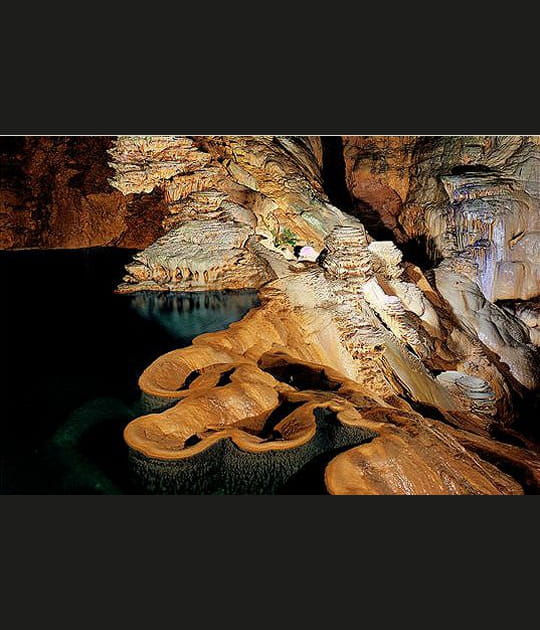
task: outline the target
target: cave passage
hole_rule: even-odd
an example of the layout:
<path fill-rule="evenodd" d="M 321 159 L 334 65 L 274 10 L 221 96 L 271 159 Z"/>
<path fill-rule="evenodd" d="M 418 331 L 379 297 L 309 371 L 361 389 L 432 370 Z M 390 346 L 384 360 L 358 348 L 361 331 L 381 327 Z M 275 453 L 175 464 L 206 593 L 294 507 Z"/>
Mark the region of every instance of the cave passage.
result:
<path fill-rule="evenodd" d="M 323 152 L 323 158 L 322 173 L 324 189 L 331 203 L 346 213 L 353 211 L 353 201 L 347 186 L 343 144 L 341 136 L 321 136 L 321 140 Z"/>
<path fill-rule="evenodd" d="M 404 243 L 399 243 L 399 247 L 403 254 L 404 260 L 420 267 L 424 272 L 437 266 L 443 259 L 441 254 L 435 244 L 433 239 L 425 235 L 421 235 L 410 239 Z"/>
<path fill-rule="evenodd" d="M 341 387 L 341 383 L 329 379 L 326 374 L 324 368 L 317 369 L 306 365 L 284 362 L 277 362 L 266 366 L 263 361 L 260 367 L 270 374 L 277 380 L 292 386 L 298 390 L 305 390 L 336 391 Z"/>
<path fill-rule="evenodd" d="M 483 165 L 479 164 L 477 165 L 467 164 L 462 165 L 457 165 L 451 169 L 451 174 L 456 175 L 476 173 L 494 173 L 493 169 L 488 166 Z"/>
<path fill-rule="evenodd" d="M 323 161 L 322 172 L 324 189 L 331 203 L 344 212 L 353 216 L 361 221 L 369 234 L 377 240 L 393 240 L 393 234 L 383 223 L 377 211 L 368 203 L 360 199 L 353 199 L 347 184 L 343 142 L 341 136 L 321 136 L 321 140 L 323 152 Z"/>

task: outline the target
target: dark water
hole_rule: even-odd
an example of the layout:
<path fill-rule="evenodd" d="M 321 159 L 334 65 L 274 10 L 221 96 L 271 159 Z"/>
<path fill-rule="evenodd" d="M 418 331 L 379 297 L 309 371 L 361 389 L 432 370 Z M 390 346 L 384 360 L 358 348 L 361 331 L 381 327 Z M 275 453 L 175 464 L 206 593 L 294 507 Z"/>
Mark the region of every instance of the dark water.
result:
<path fill-rule="evenodd" d="M 114 295 L 113 290 L 123 276 L 123 267 L 131 258 L 133 251 L 113 249 L 91 249 L 71 251 L 44 251 L 0 252 L 0 275 L 4 289 L 3 311 L 8 320 L 4 327 L 4 361 L 8 374 L 0 430 L 0 493 L 136 493 L 127 462 L 127 450 L 122 439 L 123 427 L 139 414 L 137 380 L 144 367 L 164 352 L 190 344 L 195 335 L 225 328 L 257 304 L 256 292 L 212 292 L 196 294 L 156 294 Z"/>

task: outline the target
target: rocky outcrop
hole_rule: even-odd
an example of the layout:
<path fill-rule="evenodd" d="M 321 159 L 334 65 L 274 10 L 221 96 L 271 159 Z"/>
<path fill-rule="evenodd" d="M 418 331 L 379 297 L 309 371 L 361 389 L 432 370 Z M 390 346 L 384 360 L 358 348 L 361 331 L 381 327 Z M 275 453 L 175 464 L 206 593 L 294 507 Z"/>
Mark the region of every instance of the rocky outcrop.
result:
<path fill-rule="evenodd" d="M 193 346 L 169 353 L 154 362 L 142 375 L 139 383 L 148 405 L 155 412 L 131 422 L 124 433 L 136 467 L 150 490 L 213 492 L 224 483 L 228 492 L 282 491 L 309 462 L 338 446 L 356 447 L 331 462 L 326 471 L 327 490 L 338 493 L 393 493 L 518 494 L 529 488 L 461 444 L 454 435 L 469 434 L 487 437 L 490 427 L 510 419 L 511 398 L 496 361 L 478 347 L 452 346 L 453 358 L 447 347 L 432 345 L 428 330 L 459 339 L 469 333 L 455 320 L 443 301 L 431 301 L 422 274 L 404 266 L 396 246 L 370 240 L 362 227 L 335 227 L 329 235 L 317 266 L 290 261 L 285 267 L 269 256 L 267 261 L 276 278 L 260 290 L 262 305 L 227 330 L 198 337 Z M 434 313 L 424 320 L 391 290 L 393 281 L 417 308 L 425 299 Z M 413 410 L 416 404 L 428 405 L 444 417 L 445 423 L 429 420 Z M 538 463 L 534 452 L 523 453 L 527 478 L 533 477 Z M 435 375 L 429 367 L 438 364 L 453 368 Z M 333 418 L 332 440 L 328 437 L 328 418 Z"/>
<path fill-rule="evenodd" d="M 112 245 L 129 248 L 142 248 L 152 243 L 163 232 L 162 221 L 166 207 L 158 194 L 124 195 L 110 186 L 107 180 L 112 173 L 107 164 L 107 151 L 114 139 L 107 137 L 1 137 L 0 142 L 0 248 L 8 249 L 29 248 L 77 248 Z"/>
<path fill-rule="evenodd" d="M 321 185 L 321 147 L 317 139 L 256 137 L 186 137 L 170 136 L 138 137 L 125 136 L 118 139 L 110 151 L 115 172 L 110 183 L 125 194 L 162 191 L 169 210 L 163 222 L 168 234 L 136 257 L 120 290 L 124 292 L 146 289 L 168 289 L 185 290 L 258 287 L 273 277 L 264 256 L 271 251 L 286 260 L 296 261 L 295 249 L 307 248 L 311 258 L 322 249 L 324 236 L 336 225 L 358 224 L 355 219 L 346 215 L 329 203 Z"/>
<path fill-rule="evenodd" d="M 488 300 L 534 299 L 539 293 L 540 203 L 540 139 L 536 137 L 501 136 L 497 137 L 345 137 L 344 144 L 347 180 L 361 218 L 375 230 L 385 228 L 400 242 L 422 247 L 426 256 L 434 261 L 453 256 L 468 257 L 475 266 L 475 278 Z"/>
<path fill-rule="evenodd" d="M 339 494 L 515 494 L 538 491 L 540 465 L 535 444 L 509 428 L 527 399 L 537 394 L 540 377 L 538 345 L 538 170 L 539 144 L 536 138 L 348 137 L 343 138 L 344 176 L 352 203 L 339 209 L 329 201 L 324 143 L 318 137 L 124 136 L 100 144 L 109 151 L 110 170 L 103 166 L 93 181 L 88 170 L 69 184 L 93 195 L 83 182 L 110 180 L 109 198 L 119 199 L 118 214 L 104 240 L 133 212 L 152 200 L 152 226 L 159 215 L 159 230 L 127 267 L 121 292 L 259 288 L 261 305 L 226 330 L 197 337 L 191 346 L 161 356 L 142 373 L 139 383 L 147 413 L 126 426 L 125 436 L 135 468 L 151 492 L 281 492 L 290 490 L 298 476 L 317 466 L 329 492 Z M 123 236 L 106 242 L 119 243 L 136 229 L 127 223 Z M 58 168 L 58 182 L 63 181 L 65 168 Z"/>

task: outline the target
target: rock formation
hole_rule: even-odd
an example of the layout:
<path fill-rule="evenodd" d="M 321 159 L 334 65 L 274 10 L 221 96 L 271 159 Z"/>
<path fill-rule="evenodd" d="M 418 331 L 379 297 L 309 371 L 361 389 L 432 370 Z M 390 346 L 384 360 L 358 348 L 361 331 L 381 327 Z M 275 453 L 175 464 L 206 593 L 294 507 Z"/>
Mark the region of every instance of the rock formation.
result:
<path fill-rule="evenodd" d="M 538 491 L 540 462 L 535 441 L 511 429 L 525 403 L 537 395 L 540 381 L 539 333 L 539 140 L 526 137 L 343 137 L 344 177 L 352 203 L 337 208 L 329 200 L 324 137 L 122 136 L 106 143 L 111 169 L 103 168 L 99 177 L 108 177 L 125 235 L 102 241 L 126 243 L 132 208 L 155 204 L 153 240 L 140 246 L 118 291 L 189 291 L 258 288 L 261 305 L 224 331 L 198 336 L 191 346 L 170 352 L 154 361 L 139 378 L 146 414 L 130 423 L 124 432 L 133 463 L 149 492 L 292 492 L 299 478 L 315 466 L 328 492 L 338 494 L 519 494 Z"/>
<path fill-rule="evenodd" d="M 344 141 L 349 185 L 353 197 L 365 196 L 348 214 L 329 203 L 322 182 L 322 153 L 319 141 L 311 138 L 213 137 L 119 138 L 111 152 L 115 187 L 132 194 L 162 189 L 169 209 L 163 223 L 169 232 L 135 258 L 119 291 L 259 287 L 261 305 L 227 330 L 198 337 L 192 346 L 165 354 L 145 370 L 139 382 L 149 414 L 130 423 L 124 432 L 135 466 L 150 490 L 177 492 L 284 492 L 310 463 L 341 447 L 347 449 L 326 466 L 326 488 L 333 493 L 516 494 L 537 489 L 539 460 L 531 443 L 521 437 L 521 447 L 494 440 L 493 431 L 504 433 L 516 418 L 516 398 L 538 390 L 540 362 L 530 334 L 537 324 L 535 309 L 493 303 L 499 294 L 499 274 L 489 280 L 487 260 L 476 255 L 477 240 L 496 239 L 497 229 L 485 232 L 478 218 L 471 222 L 479 239 L 458 228 L 456 204 L 511 194 L 517 208 L 533 208 L 532 197 L 498 174 L 497 184 L 477 185 L 478 171 L 466 181 L 467 197 L 451 192 L 462 172 L 436 174 L 441 229 L 435 234 L 429 208 L 413 209 L 421 198 L 418 154 L 427 151 L 419 138 Z M 426 275 L 399 250 L 421 235 L 428 236 L 444 262 Z M 360 158 L 351 165 L 351 153 L 374 145 L 398 176 L 380 167 L 367 169 Z M 316 263 L 297 258 L 295 248 L 320 252 Z M 523 230 L 535 232 L 535 219 L 525 214 Z M 381 239 L 380 224 L 395 240 Z M 520 289 L 511 297 L 535 297 Z M 504 263 L 504 255 L 489 260 Z"/>
<path fill-rule="evenodd" d="M 294 250 L 303 246 L 320 253 L 325 235 L 336 225 L 358 224 L 356 220 L 343 214 L 329 203 L 321 184 L 320 142 L 314 138 L 230 137 L 180 137 L 174 136 L 134 137 L 126 136 L 118 139 L 110 151 L 115 174 L 110 183 L 125 194 L 144 193 L 162 189 L 168 210 L 162 224 L 168 231 L 165 237 L 137 256 L 119 290 L 126 292 L 148 289 L 188 290 L 259 287 L 273 277 L 266 258 L 274 252 L 281 261 L 296 260 Z M 212 243 L 212 256 L 209 257 L 208 243 Z"/>
<path fill-rule="evenodd" d="M 109 137 L 0 137 L 0 249 L 40 248 L 75 248 L 111 245 L 139 249 L 151 244 L 163 232 L 162 221 L 166 207 L 159 194 L 124 195 L 109 185 L 107 179 L 112 174 L 107 164 L 107 150 L 114 140 Z"/>
<path fill-rule="evenodd" d="M 427 252 L 434 259 L 456 255 L 469 257 L 476 267 L 476 276 L 483 293 L 489 300 L 516 299 L 526 300 L 537 295 L 539 266 L 538 253 L 540 245 L 540 139 L 536 137 L 518 137 L 512 136 L 482 137 L 457 137 L 345 138 L 344 152 L 350 189 L 357 202 L 368 207 L 358 210 L 376 225 L 390 229 L 399 242 L 420 237 L 426 244 Z"/>

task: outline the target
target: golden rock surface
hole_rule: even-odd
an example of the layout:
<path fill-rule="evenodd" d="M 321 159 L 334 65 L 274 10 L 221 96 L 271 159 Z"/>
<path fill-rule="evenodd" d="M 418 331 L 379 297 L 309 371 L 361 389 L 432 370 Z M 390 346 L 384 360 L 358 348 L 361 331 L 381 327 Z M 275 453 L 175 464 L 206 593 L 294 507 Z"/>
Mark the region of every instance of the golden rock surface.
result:
<path fill-rule="evenodd" d="M 165 354 L 144 371 L 138 384 L 148 400 L 159 401 L 155 411 L 128 424 L 124 436 L 131 449 L 150 460 L 199 464 L 201 456 L 225 442 L 236 447 L 223 456 L 223 466 L 240 465 L 240 454 L 289 453 L 293 459 L 327 430 L 350 446 L 327 463 L 325 475 L 327 490 L 335 494 L 517 494 L 538 489 L 539 459 L 534 445 L 518 434 L 520 446 L 493 439 L 493 432 L 506 433 L 516 416 L 516 400 L 539 389 L 540 363 L 533 330 L 538 325 L 534 308 L 495 305 L 494 300 L 537 297 L 535 242 L 538 193 L 533 165 L 539 144 L 533 139 L 496 141 L 399 138 L 344 138 L 346 174 L 351 193 L 365 204 L 348 214 L 329 203 L 322 182 L 322 149 L 318 138 L 214 137 L 132 139 L 123 136 L 111 152 L 115 176 L 111 183 L 127 194 L 161 188 L 169 205 L 166 235 L 135 257 L 119 290 L 193 290 L 258 287 L 262 304 L 228 329 L 196 338 L 191 346 Z M 429 239 L 441 260 L 429 274 L 403 258 L 400 244 L 418 235 Z M 309 246 L 321 253 L 316 262 L 300 262 L 295 255 L 295 246 Z M 374 216 L 394 238 L 377 238 Z"/>

